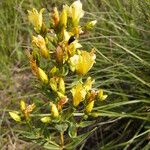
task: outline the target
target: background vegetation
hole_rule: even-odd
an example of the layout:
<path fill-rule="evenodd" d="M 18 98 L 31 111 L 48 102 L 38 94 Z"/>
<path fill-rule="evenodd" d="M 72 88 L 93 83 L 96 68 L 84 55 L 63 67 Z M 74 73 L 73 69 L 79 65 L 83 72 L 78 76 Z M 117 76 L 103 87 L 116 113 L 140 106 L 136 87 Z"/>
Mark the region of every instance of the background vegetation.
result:
<path fill-rule="evenodd" d="M 83 141 L 78 149 L 90 150 L 125 149 L 123 150 L 132 149 L 136 150 L 141 149 L 145 150 L 150 148 L 150 65 L 150 0 L 82 0 L 83 5 L 83 9 L 87 12 L 83 20 L 92 20 L 96 18 L 98 22 L 94 31 L 90 34 L 81 38 L 81 42 L 87 50 L 95 46 L 97 56 L 96 63 L 89 74 L 96 79 L 96 87 L 104 88 L 109 96 L 106 102 L 102 105 L 95 108 L 102 115 L 97 119 L 97 123 L 90 126 L 87 130 L 97 127 L 97 130 L 89 136 L 87 140 Z M 33 7 L 39 9 L 45 7 L 49 13 L 52 9 L 52 6 L 57 5 L 60 9 L 64 3 L 70 4 L 74 1 L 44 0 L 1 0 L 0 5 L 0 86 L 0 149 L 4 150 L 7 149 L 13 150 L 28 149 L 37 149 L 35 144 L 19 139 L 20 134 L 16 129 L 22 128 L 9 118 L 8 113 L 9 110 L 18 108 L 19 99 L 32 99 L 37 100 L 41 95 L 34 87 L 32 79 L 33 77 L 30 71 L 29 65 L 24 54 L 24 49 L 29 47 L 31 33 L 27 18 L 27 10 Z"/>

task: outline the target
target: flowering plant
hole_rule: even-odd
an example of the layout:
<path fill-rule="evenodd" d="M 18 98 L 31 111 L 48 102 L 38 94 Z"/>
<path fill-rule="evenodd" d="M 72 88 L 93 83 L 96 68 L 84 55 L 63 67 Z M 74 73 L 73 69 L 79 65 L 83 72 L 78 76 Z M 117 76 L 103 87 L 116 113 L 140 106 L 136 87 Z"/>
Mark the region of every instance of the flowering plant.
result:
<path fill-rule="evenodd" d="M 64 5 L 61 13 L 59 12 L 56 7 L 52 9 L 50 27 L 46 27 L 42 14 L 45 9 L 41 9 L 39 13 L 35 8 L 28 12 L 28 18 L 31 24 L 33 25 L 35 33 L 32 37 L 32 50 L 25 50 L 30 63 L 33 74 L 37 77 L 42 92 L 45 96 L 48 102 L 40 102 L 43 104 L 42 108 L 34 103 L 29 105 L 23 100 L 20 101 L 20 112 L 9 112 L 10 116 L 16 121 L 21 122 L 25 121 L 30 127 L 30 135 L 35 137 L 34 141 L 49 149 L 70 149 L 74 148 L 91 133 L 91 132 L 80 135 L 77 134 L 78 128 L 86 126 L 86 121 L 89 115 L 90 116 L 96 117 L 96 113 L 93 109 L 96 102 L 97 104 L 106 99 L 107 95 L 104 95 L 102 89 L 97 90 L 92 87 L 95 81 L 92 77 L 85 78 L 85 76 L 95 63 L 96 56 L 94 48 L 89 52 L 85 50 L 79 42 L 80 35 L 85 33 L 93 28 L 97 21 L 91 21 L 82 26 L 80 24 L 80 20 L 83 16 L 85 12 L 82 9 L 82 3 L 78 0 L 71 5 L 72 6 Z M 70 86 L 68 86 L 68 82 L 73 74 L 75 78 Z M 89 120 L 87 125 L 90 125 Z"/>

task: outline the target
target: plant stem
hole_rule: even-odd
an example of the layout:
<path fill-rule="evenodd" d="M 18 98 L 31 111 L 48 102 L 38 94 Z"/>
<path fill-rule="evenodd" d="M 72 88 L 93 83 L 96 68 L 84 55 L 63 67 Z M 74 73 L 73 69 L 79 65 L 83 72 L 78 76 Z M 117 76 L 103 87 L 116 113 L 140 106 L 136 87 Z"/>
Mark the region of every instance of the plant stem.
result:
<path fill-rule="evenodd" d="M 60 132 L 60 144 L 62 148 L 62 150 L 63 150 L 64 146 L 64 134 L 63 136 L 64 132 Z"/>

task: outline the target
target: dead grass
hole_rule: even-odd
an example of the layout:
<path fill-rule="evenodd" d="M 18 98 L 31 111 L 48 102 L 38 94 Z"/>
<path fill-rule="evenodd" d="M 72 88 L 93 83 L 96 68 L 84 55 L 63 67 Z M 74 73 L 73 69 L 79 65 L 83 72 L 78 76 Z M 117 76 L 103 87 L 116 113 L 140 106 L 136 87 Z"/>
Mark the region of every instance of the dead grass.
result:
<path fill-rule="evenodd" d="M 30 146 L 31 148 L 33 144 L 28 143 L 19 139 L 17 134 L 15 134 L 12 128 L 14 126 L 16 126 L 9 120 L 8 113 L 7 113 L 10 108 L 13 109 L 17 109 L 18 106 L 16 105 L 18 104 L 20 99 L 24 99 L 28 97 L 34 96 L 36 94 L 33 94 L 35 90 L 33 90 L 33 86 L 31 85 L 32 75 L 30 69 L 28 68 L 21 69 L 21 67 L 12 65 L 14 66 L 12 66 L 10 67 L 9 72 L 7 75 L 1 73 L 1 80 L 0 99 L 0 116 L 1 114 L 0 123 L 0 149 L 3 150 L 22 150 L 29 149 Z M 9 79 L 8 77 L 9 75 Z M 15 104 L 14 102 L 15 100 Z"/>

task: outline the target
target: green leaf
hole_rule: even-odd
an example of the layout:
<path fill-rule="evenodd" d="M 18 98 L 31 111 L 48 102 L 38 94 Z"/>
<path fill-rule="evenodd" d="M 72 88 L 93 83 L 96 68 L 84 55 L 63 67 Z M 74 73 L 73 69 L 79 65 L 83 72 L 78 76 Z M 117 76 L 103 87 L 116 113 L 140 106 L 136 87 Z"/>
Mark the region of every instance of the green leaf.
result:
<path fill-rule="evenodd" d="M 25 138 L 29 139 L 30 140 L 37 140 L 41 138 L 42 137 L 38 134 L 36 134 L 32 132 L 22 132 L 22 136 Z"/>
<path fill-rule="evenodd" d="M 82 121 L 79 125 L 78 123 L 78 127 L 83 127 L 81 128 L 87 127 L 95 123 L 95 121 Z"/>
<path fill-rule="evenodd" d="M 59 145 L 58 145 L 54 142 L 50 141 L 50 142 L 44 144 L 43 147 L 49 150 L 60 150 L 61 149 Z"/>
<path fill-rule="evenodd" d="M 70 126 L 69 127 L 68 133 L 71 138 L 76 138 L 77 134 L 77 130 L 76 123 L 72 122 L 69 122 Z"/>
<path fill-rule="evenodd" d="M 67 130 L 68 126 L 68 124 L 66 123 L 62 123 L 60 124 L 56 124 L 55 127 L 59 132 L 63 132 Z"/>
<path fill-rule="evenodd" d="M 65 76 L 68 74 L 69 70 L 67 66 L 63 66 L 62 71 L 62 75 Z"/>

